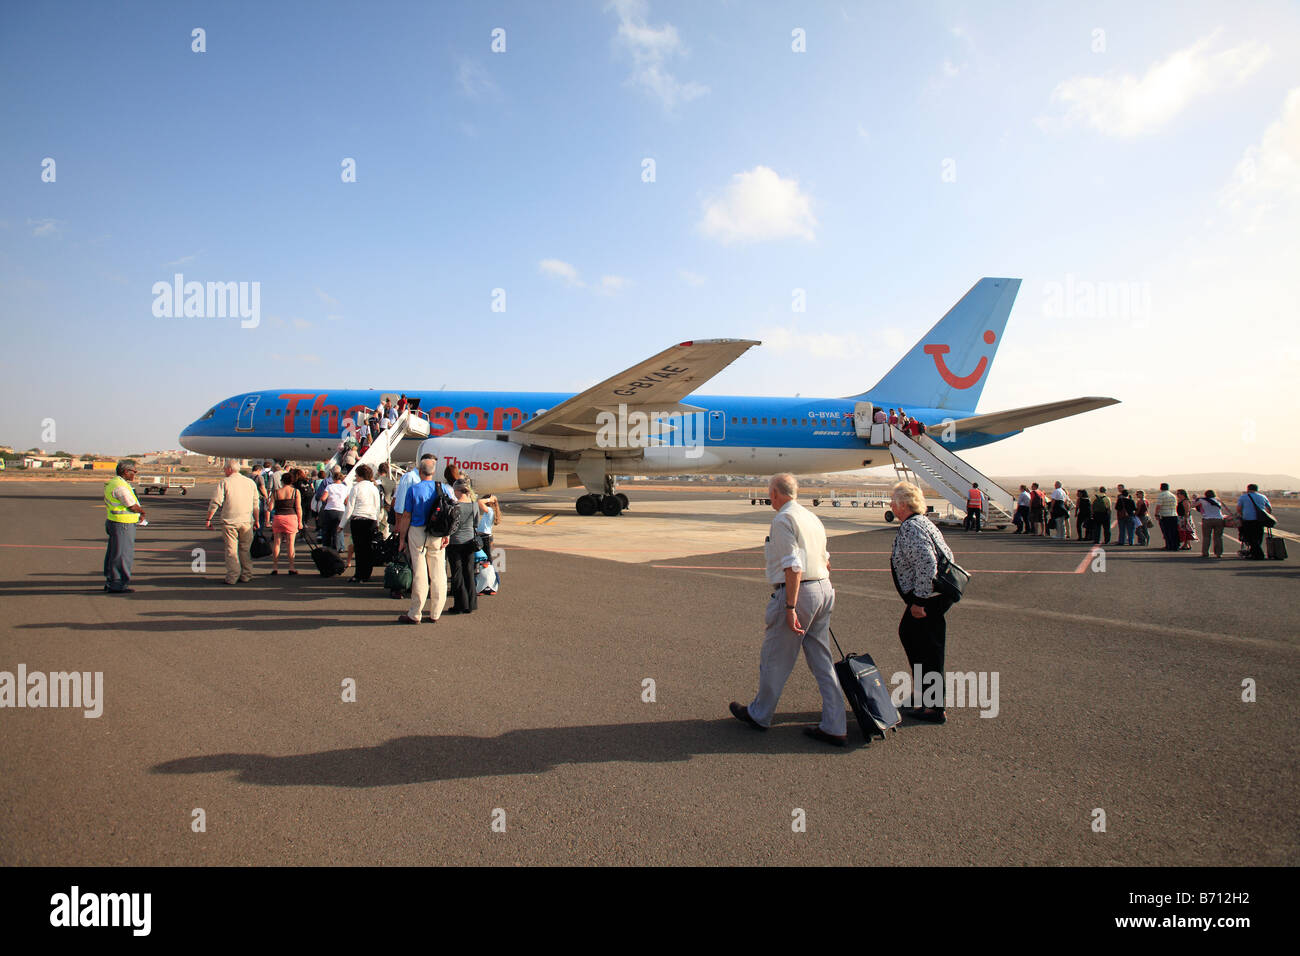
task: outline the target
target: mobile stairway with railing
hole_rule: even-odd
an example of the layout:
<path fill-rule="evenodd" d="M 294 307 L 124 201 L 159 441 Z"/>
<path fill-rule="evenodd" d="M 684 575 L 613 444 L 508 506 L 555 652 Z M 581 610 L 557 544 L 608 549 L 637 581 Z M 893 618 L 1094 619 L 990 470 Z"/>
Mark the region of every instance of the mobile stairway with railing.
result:
<path fill-rule="evenodd" d="M 888 447 L 897 465 L 911 471 L 916 477 L 937 492 L 961 514 L 965 514 L 968 491 L 977 482 L 985 500 L 985 522 L 991 524 L 1011 521 L 1016 509 L 1015 497 L 968 463 L 926 435 L 910 437 L 900 428 L 875 423 L 871 428 L 871 444 Z"/>
<path fill-rule="evenodd" d="M 344 479 L 349 488 L 354 484 L 357 467 L 363 464 L 368 465 L 376 474 L 379 465 L 386 462 L 391 463 L 392 453 L 400 442 L 409 439 L 422 440 L 430 436 L 430 425 L 428 420 L 415 410 L 409 408 L 400 414 L 394 423 L 381 431 Z M 347 448 L 341 448 L 326 465 L 327 474 L 336 466 L 340 467 Z"/>

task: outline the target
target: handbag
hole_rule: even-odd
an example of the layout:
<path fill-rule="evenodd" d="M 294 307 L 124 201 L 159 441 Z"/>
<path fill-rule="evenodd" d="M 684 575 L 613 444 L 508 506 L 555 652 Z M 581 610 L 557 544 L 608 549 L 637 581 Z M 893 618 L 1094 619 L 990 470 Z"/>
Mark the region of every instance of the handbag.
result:
<path fill-rule="evenodd" d="M 938 569 L 933 582 L 933 588 L 936 593 L 946 598 L 953 603 L 957 603 L 962 598 L 964 590 L 972 575 L 966 570 L 944 556 L 942 552 L 937 552 Z"/>
<path fill-rule="evenodd" d="M 272 545 L 265 528 L 259 528 L 254 530 L 253 536 L 250 546 L 250 555 L 254 560 L 259 560 L 270 556 L 272 552 Z"/>
<path fill-rule="evenodd" d="M 1261 524 L 1263 528 L 1268 529 L 1275 527 L 1276 521 L 1269 512 L 1265 511 L 1263 506 L 1257 501 L 1252 493 L 1249 495 L 1257 513 L 1257 519 Z"/>

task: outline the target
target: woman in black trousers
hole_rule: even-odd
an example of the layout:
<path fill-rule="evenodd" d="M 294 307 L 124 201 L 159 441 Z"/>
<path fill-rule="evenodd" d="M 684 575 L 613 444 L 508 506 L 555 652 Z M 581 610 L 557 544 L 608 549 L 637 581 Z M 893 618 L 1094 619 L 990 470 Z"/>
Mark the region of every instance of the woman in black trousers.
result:
<path fill-rule="evenodd" d="M 1081 489 L 1077 492 L 1076 515 L 1076 537 L 1079 541 L 1091 536 L 1091 501 L 1086 491 Z"/>
<path fill-rule="evenodd" d="M 898 628 L 900 639 L 911 666 L 913 682 L 919 665 L 922 676 L 921 685 L 913 687 L 913 700 L 922 706 L 902 707 L 903 712 L 919 720 L 941 724 L 946 723 L 944 662 L 946 639 L 945 615 L 952 602 L 934 591 L 933 582 L 937 573 L 939 554 L 952 561 L 952 554 L 938 529 L 924 515 L 924 499 L 919 487 L 907 482 L 901 482 L 893 487 L 892 510 L 901 521 L 891 555 L 891 570 L 895 586 L 907 605 Z"/>
<path fill-rule="evenodd" d="M 451 590 L 454 602 L 450 613 L 468 614 L 477 609 L 476 569 L 473 555 L 477 549 L 475 538 L 478 508 L 470 497 L 468 483 L 462 479 L 455 482 L 453 492 L 456 499 L 456 511 L 454 524 L 449 534 L 449 543 L 447 547 L 447 558 L 451 573 Z"/>

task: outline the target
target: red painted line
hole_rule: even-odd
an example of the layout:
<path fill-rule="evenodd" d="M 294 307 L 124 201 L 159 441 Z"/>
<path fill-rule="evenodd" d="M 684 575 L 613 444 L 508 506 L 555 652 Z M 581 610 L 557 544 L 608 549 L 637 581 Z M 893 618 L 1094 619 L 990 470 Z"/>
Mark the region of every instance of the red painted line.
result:
<path fill-rule="evenodd" d="M 1094 557 L 1101 549 L 1101 545 L 1094 545 L 1081 561 L 1073 573 L 1080 574 L 1084 573 L 1085 569 Z"/>

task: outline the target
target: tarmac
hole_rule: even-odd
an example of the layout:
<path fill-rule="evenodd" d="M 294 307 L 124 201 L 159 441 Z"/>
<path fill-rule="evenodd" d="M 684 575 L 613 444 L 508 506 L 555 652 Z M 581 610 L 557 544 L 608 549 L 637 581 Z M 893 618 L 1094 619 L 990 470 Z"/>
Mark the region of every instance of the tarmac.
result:
<path fill-rule="evenodd" d="M 772 511 L 723 492 L 627 490 L 633 507 L 619 518 L 576 516 L 572 493 L 507 496 L 495 543 L 507 554 L 502 589 L 471 614 L 413 627 L 394 623 L 406 606 L 381 588 L 319 578 L 303 553 L 296 578 L 264 572 L 247 585 L 223 585 L 219 536 L 202 528 L 210 484 L 186 497 L 148 497 L 149 526 L 138 531 L 133 595 L 102 592 L 103 510 L 98 484 L 0 481 L 0 670 L 103 672 L 103 716 L 87 719 L 79 709 L 0 708 L 0 865 L 560 864 L 739 865 L 1294 865 L 1300 862 L 1297 790 L 1300 660 L 1300 511 L 1278 509 L 1292 543 L 1290 562 L 1248 562 L 1190 554 L 944 529 L 959 562 L 975 573 L 966 599 L 948 614 L 948 670 L 998 673 L 997 716 L 951 705 L 946 726 L 912 723 L 867 746 L 850 714 L 850 747 L 835 750 L 800 733 L 817 718 L 821 700 L 806 666 L 796 665 L 769 733 L 757 733 L 728 715 L 727 701 L 753 698 L 766 597 L 761 546 Z M 837 600 L 832 626 L 845 650 L 872 653 L 886 679 L 908 667 L 896 634 L 902 607 L 887 570 L 894 530 L 874 511 L 823 506 Z"/>

